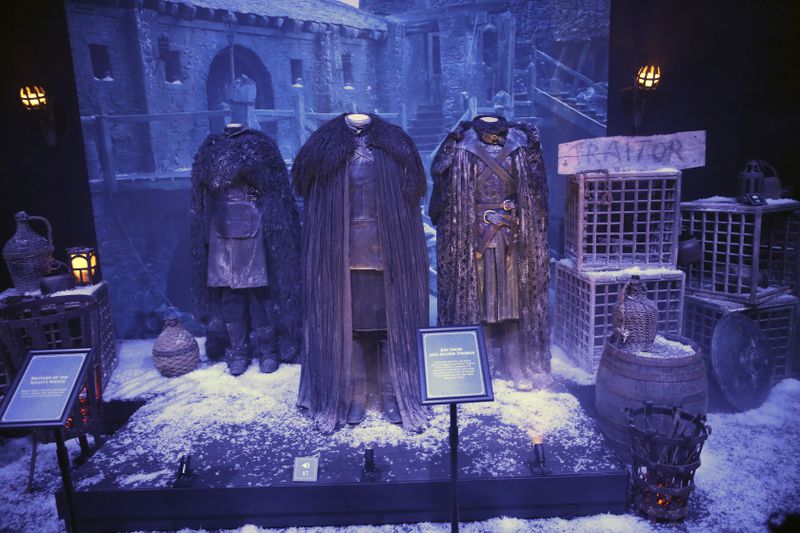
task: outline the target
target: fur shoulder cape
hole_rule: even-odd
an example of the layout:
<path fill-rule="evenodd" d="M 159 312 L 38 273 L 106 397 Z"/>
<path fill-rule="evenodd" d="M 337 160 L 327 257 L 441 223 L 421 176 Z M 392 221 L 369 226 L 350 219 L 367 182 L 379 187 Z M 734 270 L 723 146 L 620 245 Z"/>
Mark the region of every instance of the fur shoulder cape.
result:
<path fill-rule="evenodd" d="M 282 358 L 299 351 L 301 318 L 300 259 L 300 228 L 299 217 L 284 161 L 275 142 L 262 131 L 247 129 L 236 135 L 230 136 L 223 133 L 212 133 L 203 142 L 195 155 L 191 173 L 192 189 L 190 212 L 190 243 L 192 258 L 192 284 L 195 315 L 206 323 L 221 312 L 206 284 L 208 258 L 206 244 L 210 213 L 209 209 L 209 193 L 225 189 L 234 184 L 243 183 L 252 187 L 264 205 L 263 225 L 272 311 L 277 323 L 276 331 Z"/>
<path fill-rule="evenodd" d="M 322 432 L 331 432 L 345 422 L 351 398 L 352 317 L 349 260 L 349 184 L 348 161 L 355 149 L 354 137 L 342 115 L 325 124 L 313 133 L 297 155 L 292 171 L 296 190 L 305 198 L 304 228 L 302 253 L 304 309 L 302 367 L 298 404 L 311 417 Z M 425 190 L 425 175 L 418 153 L 412 140 L 399 128 L 371 114 L 371 125 L 362 133 L 374 156 L 379 228 L 384 262 L 384 288 L 387 307 L 387 344 L 394 390 L 405 429 L 415 429 L 426 423 L 427 411 L 420 403 L 416 341 L 416 328 L 428 326 L 428 264 L 420 206 Z"/>

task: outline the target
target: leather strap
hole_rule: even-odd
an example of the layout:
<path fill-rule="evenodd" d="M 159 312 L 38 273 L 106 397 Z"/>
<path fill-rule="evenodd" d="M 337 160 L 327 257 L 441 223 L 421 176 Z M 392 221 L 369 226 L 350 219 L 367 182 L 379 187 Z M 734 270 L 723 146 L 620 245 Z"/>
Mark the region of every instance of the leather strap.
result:
<path fill-rule="evenodd" d="M 520 146 L 513 138 L 507 139 L 506 143 L 496 157 L 492 157 L 485 148 L 477 135 L 472 141 L 465 144 L 465 148 L 484 162 L 486 166 L 476 180 L 476 189 L 480 189 L 493 174 L 503 179 L 509 187 L 516 188 L 516 181 L 501 164 Z"/>

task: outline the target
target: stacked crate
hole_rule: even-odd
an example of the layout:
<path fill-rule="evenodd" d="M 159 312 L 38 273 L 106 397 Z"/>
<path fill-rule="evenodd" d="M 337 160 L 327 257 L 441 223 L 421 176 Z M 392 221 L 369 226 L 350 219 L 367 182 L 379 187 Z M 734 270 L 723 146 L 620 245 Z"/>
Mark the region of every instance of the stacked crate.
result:
<path fill-rule="evenodd" d="M 742 205 L 732 198 L 714 197 L 680 204 L 682 223 L 699 241 L 703 252 L 699 263 L 686 266 L 686 295 L 684 323 L 685 332 L 709 353 L 714 330 L 719 320 L 731 313 L 742 313 L 755 321 L 764 332 L 776 363 L 773 382 L 791 376 L 795 345 L 798 298 L 790 293 L 797 290 L 800 261 L 800 202 L 786 199 L 770 200 L 763 206 Z"/>
<path fill-rule="evenodd" d="M 593 171 L 567 176 L 567 199 L 565 215 L 565 258 L 556 265 L 556 307 L 553 334 L 554 341 L 582 368 L 593 373 L 597 370 L 605 338 L 611 331 L 613 309 L 620 291 L 634 274 L 639 275 L 647 289 L 648 297 L 658 305 L 659 332 L 681 334 L 685 274 L 677 268 L 677 245 L 680 222 L 680 172 L 676 170 L 661 170 L 612 173 Z"/>

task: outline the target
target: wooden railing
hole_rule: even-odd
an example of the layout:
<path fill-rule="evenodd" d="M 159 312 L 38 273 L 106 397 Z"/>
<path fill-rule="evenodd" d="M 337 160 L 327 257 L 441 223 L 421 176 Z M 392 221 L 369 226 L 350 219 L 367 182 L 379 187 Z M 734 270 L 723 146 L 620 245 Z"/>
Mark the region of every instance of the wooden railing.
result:
<path fill-rule="evenodd" d="M 576 98 L 581 91 L 590 87 L 603 101 L 607 101 L 608 92 L 607 88 L 578 71 L 571 68 L 538 49 L 534 49 L 532 55 L 533 59 L 526 69 L 516 69 L 514 74 L 523 78 L 528 94 L 528 101 L 518 101 L 514 103 L 534 105 L 535 104 L 548 109 L 555 114 L 562 117 L 595 135 L 604 135 L 606 128 L 605 120 L 598 116 L 580 109 L 566 98 L 571 97 Z M 568 97 L 551 93 L 549 87 L 551 80 L 557 79 L 564 75 L 567 79 L 563 83 Z M 605 107 L 603 103 L 600 107 Z"/>
<path fill-rule="evenodd" d="M 252 127 L 260 129 L 261 122 L 292 120 L 292 137 L 291 154 L 287 161 L 291 164 L 291 158 L 305 142 L 310 134 L 318 128 L 320 123 L 338 116 L 341 112 L 320 113 L 306 111 L 302 94 L 297 94 L 293 100 L 293 109 L 256 109 L 253 103 L 232 102 L 230 109 L 203 111 L 113 115 L 102 114 L 80 117 L 86 132 L 94 136 L 104 188 L 109 192 L 116 192 L 119 188 L 119 176 L 116 169 L 111 128 L 111 124 L 147 124 L 158 121 L 171 120 L 188 120 L 219 118 L 228 121 L 247 123 Z M 135 181 L 156 184 L 160 182 L 164 185 L 176 178 L 188 178 L 188 172 L 177 170 L 166 173 L 143 173 L 135 175 Z M 407 125 L 406 107 L 401 103 L 399 112 L 389 113 L 379 113 L 382 118 L 395 122 L 405 129 Z"/>

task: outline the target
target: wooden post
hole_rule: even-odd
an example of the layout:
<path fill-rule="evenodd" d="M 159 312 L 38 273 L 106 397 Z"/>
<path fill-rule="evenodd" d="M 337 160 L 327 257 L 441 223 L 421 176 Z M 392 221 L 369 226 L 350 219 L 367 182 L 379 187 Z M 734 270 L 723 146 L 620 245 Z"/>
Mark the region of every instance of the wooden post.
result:
<path fill-rule="evenodd" d="M 255 82 L 248 80 L 236 83 L 229 89 L 229 101 L 231 112 L 232 122 L 242 124 L 248 128 L 260 129 L 260 125 L 255 118 L 255 111 L 256 87 Z"/>
<path fill-rule="evenodd" d="M 405 103 L 400 103 L 399 108 L 399 119 L 400 127 L 405 131 L 407 127 L 407 112 Z"/>
<path fill-rule="evenodd" d="M 295 122 L 296 138 L 295 140 L 297 144 L 295 154 L 305 142 L 305 123 L 306 125 L 305 114 L 304 97 L 301 91 L 298 91 L 294 96 L 294 104 Z"/>
<path fill-rule="evenodd" d="M 107 116 L 102 114 L 102 109 L 100 114 L 96 115 L 94 120 L 95 124 L 95 132 L 98 152 L 105 188 L 108 193 L 113 193 L 117 191 L 117 186 L 113 158 L 112 143 Z"/>

